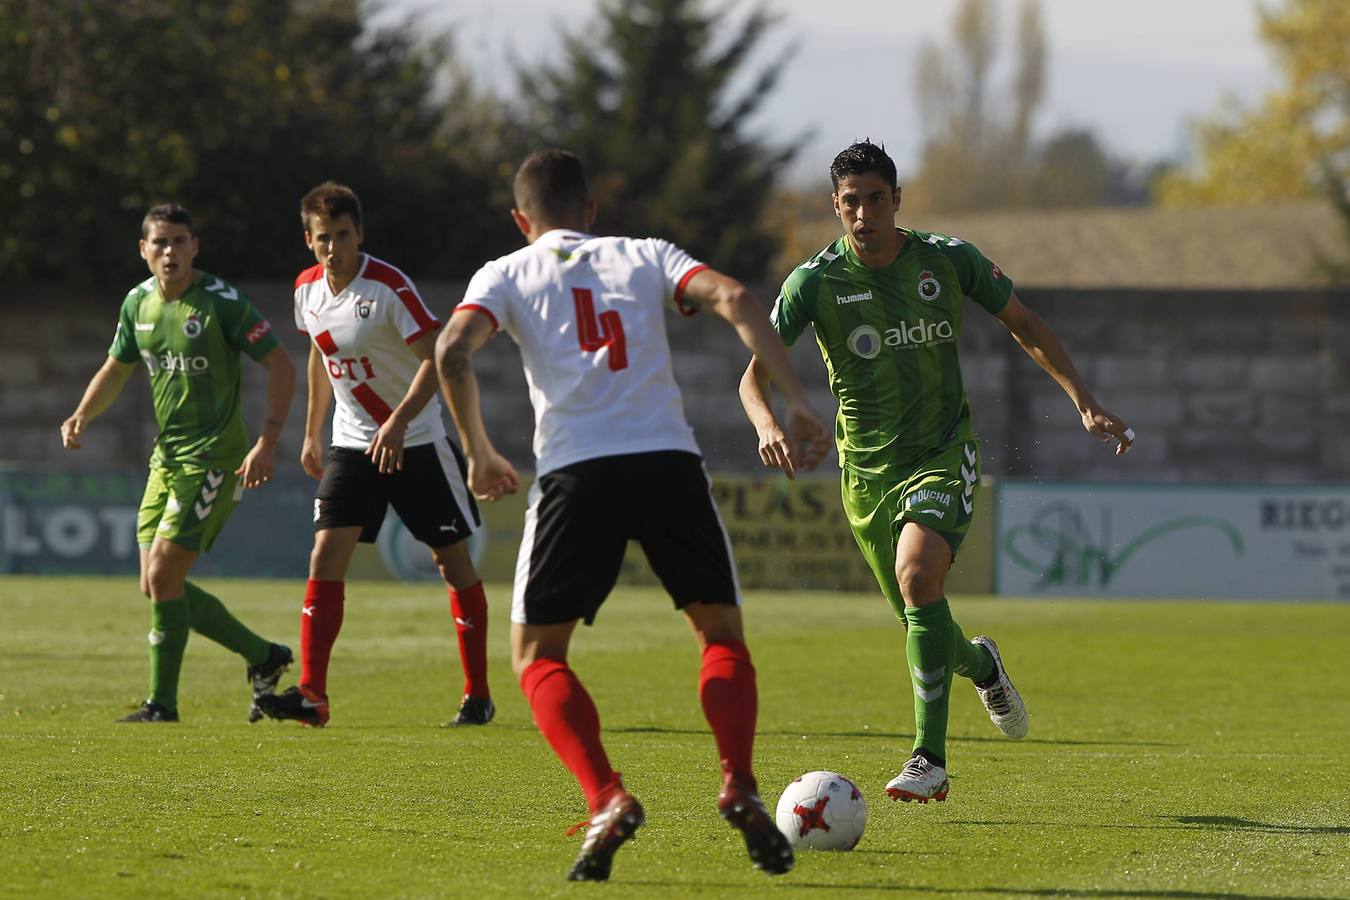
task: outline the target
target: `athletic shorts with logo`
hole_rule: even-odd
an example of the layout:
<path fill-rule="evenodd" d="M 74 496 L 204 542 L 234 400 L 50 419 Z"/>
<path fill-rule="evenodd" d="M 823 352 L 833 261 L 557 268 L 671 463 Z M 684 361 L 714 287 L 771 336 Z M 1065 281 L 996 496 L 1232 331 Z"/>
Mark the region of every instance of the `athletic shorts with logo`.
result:
<path fill-rule="evenodd" d="M 314 503 L 314 530 L 360 526 L 360 542 L 370 543 L 376 541 L 388 507 L 392 506 L 410 533 L 419 541 L 432 547 L 443 547 L 465 540 L 482 527 L 478 508 L 466 487 L 467 467 L 459 449 L 444 436 L 432 442 L 404 448 L 403 469 L 383 475 L 363 450 L 331 446 Z"/>
<path fill-rule="evenodd" d="M 898 470 L 890 477 L 862 477 L 845 467 L 842 474 L 841 491 L 845 513 L 858 546 L 896 615 L 903 616 L 904 602 L 895 572 L 895 550 L 901 527 L 909 520 L 935 529 L 950 545 L 954 557 L 970 526 L 975 506 L 975 488 L 979 481 L 980 470 L 978 441 L 972 440 L 940 451 L 916 467 Z"/>
<path fill-rule="evenodd" d="M 192 551 L 205 552 L 209 550 L 226 523 L 242 495 L 242 482 L 232 469 L 216 469 L 187 465 L 166 466 L 158 463 L 151 463 L 137 521 L 137 542 L 141 549 L 149 549 L 156 536 Z"/>
<path fill-rule="evenodd" d="M 739 605 L 741 594 L 727 535 L 711 493 L 711 484 L 700 456 L 683 451 L 658 451 L 593 458 L 548 472 L 531 485 L 513 592 L 512 622 L 527 624 L 559 624 L 582 618 L 589 626 L 617 580 L 628 541 L 636 540 L 678 610 L 696 602 Z"/>

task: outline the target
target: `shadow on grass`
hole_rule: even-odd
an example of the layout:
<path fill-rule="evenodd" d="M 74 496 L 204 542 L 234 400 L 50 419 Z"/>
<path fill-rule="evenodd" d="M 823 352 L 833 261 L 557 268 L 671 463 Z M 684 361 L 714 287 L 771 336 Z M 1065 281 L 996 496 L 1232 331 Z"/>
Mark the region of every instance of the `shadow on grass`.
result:
<path fill-rule="evenodd" d="M 1350 826 L 1329 825 L 1323 826 L 1285 825 L 1224 816 L 1157 816 L 1172 824 L 1142 824 L 1111 822 L 1086 823 L 1082 822 L 1012 821 L 950 820 L 946 824 L 997 828 L 1022 827 L 1038 829 L 1048 827 L 1125 829 L 1130 830 L 1175 830 L 1285 834 L 1309 836 L 1326 835 L 1350 835 Z"/>
<path fill-rule="evenodd" d="M 835 882 L 816 882 L 794 879 L 789 875 L 783 879 L 774 881 L 774 889 L 826 891 L 832 894 L 852 892 L 890 892 L 914 895 L 981 895 L 1025 897 L 1171 898 L 1182 900 L 1328 900 L 1324 897 L 1315 895 L 1275 895 L 1177 890 L 1129 890 L 1058 888 L 970 887 L 951 888 L 918 886 L 910 884 L 878 883 L 846 885 Z M 719 888 L 731 891 L 738 889 L 739 885 L 692 882 L 624 879 L 623 885 L 664 888 Z"/>
<path fill-rule="evenodd" d="M 903 733 L 869 729 L 849 731 L 763 730 L 755 732 L 758 737 L 865 738 L 912 741 L 914 736 L 913 732 Z M 1158 747 L 1179 746 L 1174 742 L 1115 740 L 1032 739 L 1019 740 L 1018 745 L 1077 746 L 1109 746 Z M 605 733 L 701 735 L 711 734 L 709 730 L 646 725 L 642 726 L 617 726 L 604 728 Z M 1007 738 L 979 736 L 952 736 L 953 741 L 1007 745 Z"/>

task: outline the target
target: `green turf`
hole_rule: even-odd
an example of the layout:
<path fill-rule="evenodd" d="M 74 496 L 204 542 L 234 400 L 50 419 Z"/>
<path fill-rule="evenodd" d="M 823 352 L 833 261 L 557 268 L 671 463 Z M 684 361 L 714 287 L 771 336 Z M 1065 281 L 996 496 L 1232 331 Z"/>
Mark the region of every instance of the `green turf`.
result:
<path fill-rule="evenodd" d="M 581 839 L 563 833 L 585 814 L 578 790 L 533 727 L 506 665 L 505 586 L 490 589 L 497 722 L 483 729 L 442 731 L 461 687 L 444 593 L 437 588 L 353 583 L 329 682 L 335 718 L 324 731 L 271 722 L 247 725 L 243 663 L 195 634 L 188 647 L 179 726 L 114 725 L 145 695 L 148 612 L 131 579 L 5 578 L 0 585 L 0 889 L 5 896 L 251 897 L 640 896 L 864 896 L 1350 897 L 1350 711 L 1344 669 L 1350 638 L 1350 605 L 954 600 L 965 633 L 995 635 L 1032 712 L 1031 736 L 1018 744 L 998 737 L 969 686 L 957 680 L 949 749 L 952 791 L 944 804 L 893 804 L 881 791 L 910 749 L 913 710 L 899 631 L 880 597 L 825 594 L 748 597 L 747 621 L 761 689 L 758 771 L 769 805 L 792 776 L 818 767 L 839 770 L 858 782 L 871 806 L 868 832 L 852 854 L 801 853 L 796 871 L 773 880 L 751 869 L 738 836 L 715 816 L 716 756 L 695 696 L 697 660 L 686 625 L 653 593 L 622 590 L 575 642 L 573 664 L 599 704 L 611 757 L 647 808 L 649 824 L 618 856 L 608 887 L 562 881 Z M 211 580 L 203 583 L 264 634 L 295 644 L 301 583 Z"/>

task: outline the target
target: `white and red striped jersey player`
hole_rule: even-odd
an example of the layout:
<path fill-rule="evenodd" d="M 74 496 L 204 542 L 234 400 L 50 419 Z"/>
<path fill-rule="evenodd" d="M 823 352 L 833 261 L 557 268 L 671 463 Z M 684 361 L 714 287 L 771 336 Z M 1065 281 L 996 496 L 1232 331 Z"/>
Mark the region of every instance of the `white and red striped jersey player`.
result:
<path fill-rule="evenodd" d="M 680 302 L 688 280 L 707 267 L 667 240 L 602 237 L 560 229 L 550 231 L 528 246 L 484 265 L 473 277 L 457 310 L 477 310 L 519 345 L 535 417 L 534 449 L 538 476 L 579 461 L 604 456 L 664 450 L 699 451 L 674 378 L 664 316 L 666 307 L 690 316 L 695 312 Z"/>
<path fill-rule="evenodd" d="M 441 323 L 429 310 L 410 279 L 401 270 L 366 253 L 357 275 L 344 290 L 334 297 L 321 264 L 304 270 L 296 279 L 294 292 L 295 322 L 301 333 L 308 335 L 322 354 L 335 399 L 332 433 L 332 446 L 365 450 L 383 423 L 404 398 L 422 361 L 407 346 L 439 328 Z M 426 444 L 445 435 L 440 403 L 434 396 L 410 423 L 404 437 L 405 447 Z"/>

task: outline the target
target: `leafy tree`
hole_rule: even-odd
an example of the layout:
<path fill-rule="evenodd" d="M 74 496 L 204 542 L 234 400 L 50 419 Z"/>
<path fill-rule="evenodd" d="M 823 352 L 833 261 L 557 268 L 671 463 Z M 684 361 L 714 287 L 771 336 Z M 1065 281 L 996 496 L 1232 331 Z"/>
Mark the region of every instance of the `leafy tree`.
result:
<path fill-rule="evenodd" d="M 385 250 L 418 275 L 466 272 L 510 238 L 482 201 L 490 174 L 469 164 L 461 145 L 453 144 L 455 115 L 437 100 L 436 81 L 451 61 L 448 40 L 421 41 L 410 25 L 367 32 L 360 0 L 62 0 L 12 0 L 0 6 L 0 78 L 15 89 L 0 91 L 0 214 L 8 225 L 0 242 L 0 274 L 9 279 L 119 284 L 144 272 L 132 252 L 142 211 L 155 202 L 178 201 L 192 209 L 206 238 L 202 263 L 232 277 L 287 276 L 305 259 L 296 207 L 303 192 L 326 177 L 347 181 L 365 198 L 372 251 Z"/>
<path fill-rule="evenodd" d="M 947 211 L 1018 207 L 1068 207 L 1137 200 L 1142 196 L 1126 166 L 1110 157 L 1090 131 L 1066 128 L 1038 144 L 1033 135 L 1034 118 L 1043 98 L 1048 51 L 1037 0 L 1024 0 L 1018 14 L 1015 47 L 1016 57 L 1008 84 L 1000 91 L 992 82 L 1001 31 L 996 0 L 961 0 L 953 20 L 950 44 L 925 42 L 917 59 L 916 82 L 926 139 L 919 175 L 910 183 L 909 201 L 911 208 Z"/>
<path fill-rule="evenodd" d="M 604 0 L 596 21 L 564 37 L 562 61 L 519 72 L 524 114 L 520 129 L 540 145 L 559 145 L 578 154 L 586 164 L 601 212 L 596 231 L 667 237 L 715 266 L 748 278 L 762 275 L 777 249 L 778 237 L 762 223 L 776 179 L 794 151 L 770 146 L 745 133 L 744 125 L 775 85 L 784 63 L 772 63 L 754 75 L 744 92 L 732 97 L 730 87 L 775 21 L 762 5 L 750 11 L 723 42 L 712 39 L 725 25 L 727 11 L 706 8 L 699 0 Z"/>
<path fill-rule="evenodd" d="M 1286 0 L 1279 7 L 1259 9 L 1262 38 L 1271 49 L 1282 72 L 1284 84 L 1251 109 L 1231 102 L 1216 118 L 1198 123 L 1195 133 L 1198 165 L 1193 171 L 1174 171 L 1161 178 L 1156 192 L 1161 203 L 1174 206 L 1240 204 L 1331 194 L 1333 200 L 1346 202 L 1350 176 L 1350 5 L 1340 0 Z"/>

